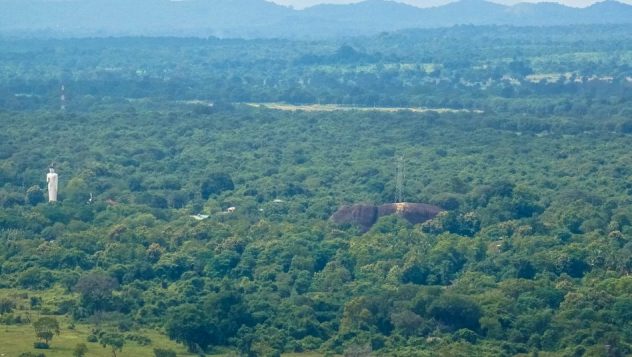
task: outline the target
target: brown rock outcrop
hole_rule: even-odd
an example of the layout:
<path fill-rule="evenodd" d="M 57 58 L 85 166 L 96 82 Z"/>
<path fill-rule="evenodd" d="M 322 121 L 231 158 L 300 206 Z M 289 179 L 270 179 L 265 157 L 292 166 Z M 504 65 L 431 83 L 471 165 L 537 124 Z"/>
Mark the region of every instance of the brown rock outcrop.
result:
<path fill-rule="evenodd" d="M 351 205 L 343 206 L 331 216 L 331 220 L 338 225 L 350 224 L 358 226 L 363 232 L 367 231 L 377 220 L 378 216 L 378 207 L 373 205 L 361 204 Z"/>
<path fill-rule="evenodd" d="M 331 220 L 338 225 L 350 224 L 358 226 L 362 232 L 368 231 L 378 218 L 388 215 L 397 214 L 413 224 L 423 223 L 435 217 L 442 209 L 436 206 L 422 203 L 391 203 L 378 206 L 365 204 L 359 204 L 343 206 L 331 216 Z"/>

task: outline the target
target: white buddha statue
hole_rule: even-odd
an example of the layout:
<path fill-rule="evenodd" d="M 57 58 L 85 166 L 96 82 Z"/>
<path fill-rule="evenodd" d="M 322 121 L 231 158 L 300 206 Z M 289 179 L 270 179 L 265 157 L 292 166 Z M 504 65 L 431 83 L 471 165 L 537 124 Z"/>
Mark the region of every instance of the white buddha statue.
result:
<path fill-rule="evenodd" d="M 56 202 L 57 200 L 58 184 L 58 174 L 54 172 L 56 171 L 51 167 L 48 174 L 47 175 L 46 179 L 48 184 L 48 188 L 49 202 Z"/>

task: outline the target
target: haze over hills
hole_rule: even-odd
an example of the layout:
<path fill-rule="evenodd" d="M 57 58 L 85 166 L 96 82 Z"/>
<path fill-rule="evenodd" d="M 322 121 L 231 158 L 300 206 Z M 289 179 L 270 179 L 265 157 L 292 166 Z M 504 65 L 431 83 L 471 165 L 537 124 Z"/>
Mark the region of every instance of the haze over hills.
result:
<path fill-rule="evenodd" d="M 632 24 L 632 5 L 610 0 L 598 3 L 585 8 L 576 8 L 554 3 L 523 3 L 507 6 L 482 0 L 463 0 L 432 8 L 421 8 L 396 2 L 381 0 L 367 0 L 359 3 L 339 5 L 319 5 L 301 10 L 297 10 L 262 0 L 186 0 L 182 1 L 160 0 L 78 0 L 56 1 L 34 0 L 0 0 L 0 33 L 4 35 L 47 37 L 128 36 L 132 35 L 205 36 L 255 38 L 318 38 L 340 36 L 366 35 L 409 28 L 428 28 L 470 24 L 479 25 L 551 26 L 577 24 Z"/>

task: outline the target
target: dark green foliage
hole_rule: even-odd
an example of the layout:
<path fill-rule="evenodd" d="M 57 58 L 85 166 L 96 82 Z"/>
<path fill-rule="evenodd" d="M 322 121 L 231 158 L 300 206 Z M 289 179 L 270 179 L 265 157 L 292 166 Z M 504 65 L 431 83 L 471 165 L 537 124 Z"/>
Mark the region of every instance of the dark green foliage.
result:
<path fill-rule="evenodd" d="M 37 341 L 38 342 L 34 342 L 33 347 L 36 349 L 48 349 L 50 348 L 49 344 L 45 342 Z"/>
<path fill-rule="evenodd" d="M 82 343 L 78 343 L 73 350 L 73 356 L 76 357 L 81 357 L 85 356 L 88 351 L 86 344 Z"/>
<path fill-rule="evenodd" d="M 222 193 L 224 191 L 233 190 L 235 186 L 231 178 L 228 174 L 224 173 L 210 173 L 207 177 L 202 183 L 201 188 L 201 194 L 204 199 L 208 199 L 210 196 Z"/>
<path fill-rule="evenodd" d="M 167 315 L 166 330 L 169 337 L 185 344 L 192 353 L 200 348 L 205 349 L 211 344 L 216 345 L 223 345 L 236 335 L 240 327 L 251 323 L 251 317 L 247 311 L 240 294 L 228 286 L 224 286 L 221 292 L 209 294 L 199 305 L 186 304 L 170 309 Z"/>
<path fill-rule="evenodd" d="M 145 346 L 150 345 L 152 341 L 151 340 L 151 339 L 145 336 L 137 334 L 127 334 L 125 337 L 126 340 L 133 341 L 140 345 Z"/>
<path fill-rule="evenodd" d="M 429 315 L 450 327 L 456 329 L 460 329 L 464 328 L 474 330 L 479 329 L 479 322 L 482 312 L 477 303 L 464 296 L 445 294 L 441 298 L 434 301 L 427 309 Z"/>
<path fill-rule="evenodd" d="M 470 343 L 476 343 L 478 336 L 475 332 L 469 329 L 465 328 L 456 331 L 453 335 L 454 339 L 457 340 L 461 340 L 466 341 Z"/>
<path fill-rule="evenodd" d="M 117 281 L 111 277 L 103 273 L 94 271 L 94 272 L 88 273 L 80 277 L 75 286 L 75 290 L 80 293 L 82 306 L 92 312 L 105 310 L 111 307 L 112 303 L 112 292 L 118 285 Z"/>
<path fill-rule="evenodd" d="M 42 302 L 42 301 L 41 297 L 35 296 L 31 296 L 29 299 L 29 303 L 32 309 L 36 309 L 41 306 Z"/>
<path fill-rule="evenodd" d="M 9 298 L 3 297 L 4 298 L 0 298 L 0 315 L 11 312 L 15 309 L 16 305 L 15 301 L 14 300 Z"/>
<path fill-rule="evenodd" d="M 32 186 L 27 190 L 26 195 L 25 202 L 31 205 L 36 205 L 45 201 L 44 193 L 43 192 L 39 187 L 40 186 Z"/>
<path fill-rule="evenodd" d="M 48 271 L 38 267 L 35 267 L 27 269 L 18 276 L 18 283 L 21 287 L 25 288 L 36 289 L 44 289 L 50 287 L 53 281 L 53 277 L 52 273 Z"/>
<path fill-rule="evenodd" d="M 195 305 L 189 304 L 182 305 L 172 309 L 168 312 L 165 328 L 169 337 L 186 345 L 190 352 L 195 352 L 201 347 L 203 348 L 209 345 L 214 336 L 212 335 L 215 329 L 208 320 L 206 313 Z"/>
<path fill-rule="evenodd" d="M 168 349 L 155 348 L 154 351 L 154 356 L 157 357 L 175 357 L 177 356 L 175 351 Z"/>

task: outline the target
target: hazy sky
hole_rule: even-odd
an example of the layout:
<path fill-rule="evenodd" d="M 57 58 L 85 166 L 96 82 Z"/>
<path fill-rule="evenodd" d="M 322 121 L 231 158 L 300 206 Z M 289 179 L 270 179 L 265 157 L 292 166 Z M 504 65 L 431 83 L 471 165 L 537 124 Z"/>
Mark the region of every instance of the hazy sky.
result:
<path fill-rule="evenodd" d="M 363 1 L 361 0 L 270 0 L 276 3 L 297 8 L 303 8 L 322 3 L 332 3 L 339 4 Z M 453 0 L 399 0 L 402 2 L 421 7 L 427 7 L 443 5 L 452 1 Z M 580 7 L 584 7 L 596 2 L 596 0 L 561 0 L 560 2 L 569 6 Z M 491 0 L 491 1 L 503 4 L 509 5 L 521 2 L 539 2 L 536 0 Z M 632 4 L 632 0 L 618 0 L 618 1 Z M 550 2 L 554 2 L 554 0 L 547 0 Z"/>

